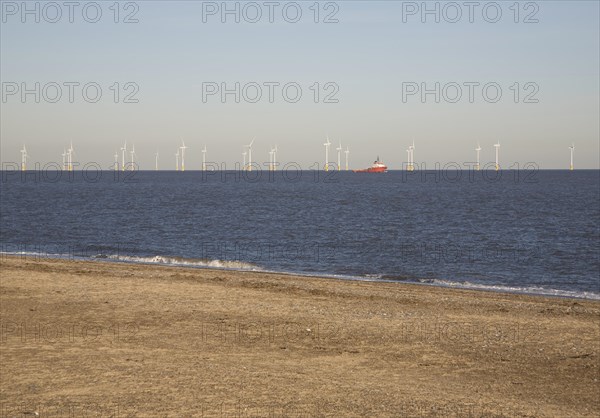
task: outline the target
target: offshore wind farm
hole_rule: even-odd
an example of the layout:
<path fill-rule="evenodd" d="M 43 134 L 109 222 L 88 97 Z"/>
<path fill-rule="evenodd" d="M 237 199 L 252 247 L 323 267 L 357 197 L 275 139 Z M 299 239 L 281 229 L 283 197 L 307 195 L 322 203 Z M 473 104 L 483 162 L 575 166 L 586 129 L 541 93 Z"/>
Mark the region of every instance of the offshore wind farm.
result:
<path fill-rule="evenodd" d="M 251 171 L 254 166 L 255 170 L 265 166 L 270 171 L 274 171 L 283 164 L 277 163 L 276 157 L 278 150 L 277 145 L 268 149 L 268 163 L 257 164 L 253 165 L 252 160 L 252 147 L 256 138 L 253 138 L 248 145 L 243 146 L 242 162 L 236 166 L 243 171 Z M 325 144 L 325 155 L 324 162 L 322 167 L 311 165 L 308 169 L 314 169 L 328 171 L 332 167 L 341 172 L 343 166 L 345 171 L 350 171 L 349 160 L 350 150 L 348 146 L 344 150 L 340 139 L 337 149 L 337 162 L 331 161 L 329 156 L 331 143 L 327 135 Z M 129 151 L 126 140 L 124 144 L 120 149 L 122 153 L 120 166 L 122 171 L 148 170 L 148 167 L 144 168 L 139 160 L 134 160 L 137 155 L 134 144 Z M 415 141 L 406 149 L 406 161 L 398 160 L 398 165 L 393 170 L 414 171 L 417 166 L 414 159 Z M 59 167 L 65 171 L 73 171 L 73 143 L 71 142 L 68 149 L 63 150 L 62 157 L 62 163 Z M 175 171 L 185 171 L 185 152 L 188 148 L 181 139 L 181 145 L 176 148 L 175 159 L 176 157 Z M 493 170 L 497 171 L 501 170 L 499 148 L 500 150 L 500 141 L 493 144 L 494 156 Z M 574 143 L 568 147 L 570 155 L 565 168 L 571 171 L 575 169 L 574 160 L 574 152 L 575 148 Z M 26 172 L 28 155 L 25 144 L 20 151 L 21 157 L 20 170 Z M 207 150 L 205 145 L 200 151 L 201 155 L 201 163 L 195 171 L 206 171 L 207 164 L 206 157 Z M 480 158 L 482 149 L 479 142 L 477 142 L 476 153 L 476 161 L 474 165 L 475 170 L 481 170 L 481 162 Z M 159 151 L 154 152 L 154 171 L 159 171 Z M 119 166 L 118 152 L 115 151 L 113 168 L 117 171 Z M 467 171 L 470 167 L 470 160 L 466 158 L 462 163 Z M 212 162 L 212 170 L 222 170 L 223 164 L 216 165 Z M 40 170 L 42 166 L 39 162 L 31 169 Z M 345 164 L 342 166 L 342 151 L 345 155 Z M 126 161 L 126 153 L 129 153 L 129 161 Z M 5 164 L 5 168 L 10 166 Z M 513 164 L 508 166 L 512 168 Z"/>

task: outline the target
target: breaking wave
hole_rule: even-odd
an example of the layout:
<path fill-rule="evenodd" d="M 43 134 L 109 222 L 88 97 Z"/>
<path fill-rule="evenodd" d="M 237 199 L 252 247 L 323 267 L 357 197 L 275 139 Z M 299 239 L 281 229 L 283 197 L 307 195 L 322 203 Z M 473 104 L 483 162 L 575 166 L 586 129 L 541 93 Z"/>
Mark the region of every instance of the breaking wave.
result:
<path fill-rule="evenodd" d="M 50 259 L 92 260 L 106 260 L 133 263 L 155 264 L 175 266 L 198 267 L 241 270 L 263 271 L 261 267 L 252 263 L 235 260 L 203 259 L 199 259 L 163 256 L 158 255 L 152 256 L 134 256 L 114 254 L 98 254 L 87 256 L 76 256 L 72 254 L 67 254 L 29 251 L 0 251 L 0 254 L 14 256 L 21 256 L 31 258 L 41 259 L 45 258 Z"/>
<path fill-rule="evenodd" d="M 235 260 L 201 259 L 162 256 L 158 255 L 154 256 L 138 256 L 116 255 L 108 255 L 100 254 L 91 257 L 95 259 L 106 259 L 110 260 L 134 263 L 155 264 L 177 266 L 214 268 L 244 270 L 249 270 L 258 271 L 263 269 L 256 264 Z"/>
<path fill-rule="evenodd" d="M 552 296 L 587 299 L 600 300 L 600 293 L 585 291 L 576 291 L 546 288 L 539 286 L 518 286 L 496 285 L 477 283 L 466 281 L 454 281 L 438 279 L 411 279 L 404 277 L 399 277 L 380 275 L 375 280 L 391 282 L 403 282 L 428 285 L 464 289 L 480 290 L 500 292 L 515 293 L 533 295 Z M 369 280 L 373 280 L 372 274 Z"/>

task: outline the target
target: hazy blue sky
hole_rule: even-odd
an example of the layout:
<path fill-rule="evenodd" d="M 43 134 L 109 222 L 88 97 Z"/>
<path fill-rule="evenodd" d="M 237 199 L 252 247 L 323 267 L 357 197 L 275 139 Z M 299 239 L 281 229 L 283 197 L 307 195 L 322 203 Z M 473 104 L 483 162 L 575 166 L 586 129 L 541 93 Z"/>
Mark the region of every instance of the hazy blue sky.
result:
<path fill-rule="evenodd" d="M 502 167 L 534 161 L 542 168 L 568 168 L 570 143 L 575 142 L 576 168 L 599 168 L 599 3 L 595 1 L 541 1 L 530 5 L 520 4 L 519 24 L 514 22 L 513 2 L 501 2 L 502 18 L 496 23 L 488 23 L 482 15 L 483 1 L 475 10 L 472 24 L 465 6 L 459 23 L 449 23 L 455 13 L 448 7 L 437 24 L 432 16 L 423 24 L 419 13 L 402 18 L 411 2 L 339 1 L 336 16 L 340 23 L 314 23 L 313 2 L 299 2 L 303 15 L 298 23 L 287 23 L 282 14 L 283 1 L 275 10 L 273 23 L 268 22 L 268 8 L 260 2 L 264 15 L 258 23 L 235 22 L 232 15 L 222 24 L 220 15 L 209 16 L 203 24 L 203 2 L 136 1 L 138 23 L 114 23 L 113 2 L 101 2 L 102 18 L 96 23 L 87 23 L 82 16 L 83 1 L 75 10 L 74 23 L 70 23 L 66 5 L 59 23 L 46 22 L 56 13 L 48 8 L 37 24 L 32 15 L 22 24 L 19 10 L 12 16 L 13 6 L 21 7 L 21 2 L 2 2 L 3 18 L 1 33 L 1 74 L 4 94 L 14 83 L 47 86 L 47 97 L 55 95 L 48 82 L 98 83 L 103 89 L 98 103 L 87 103 L 76 86 L 73 104 L 68 101 L 66 85 L 59 103 L 37 102 L 29 94 L 23 104 L 19 93 L 3 97 L 1 121 L 1 161 L 20 161 L 19 148 L 26 143 L 31 163 L 61 162 L 63 147 L 73 140 L 77 162 L 95 161 L 107 168 L 112 163 L 114 152 L 126 141 L 135 147 L 141 168 L 154 168 L 154 153 L 159 149 L 161 169 L 173 169 L 180 136 L 187 142 L 186 169 L 200 168 L 202 146 L 208 146 L 207 160 L 226 163 L 229 168 L 242 159 L 242 146 L 255 137 L 254 161 L 268 161 L 268 147 L 278 144 L 280 162 L 296 161 L 307 168 L 314 162 L 323 163 L 325 136 L 350 148 L 351 167 L 368 166 L 378 154 L 392 168 L 399 168 L 406 159 L 406 148 L 415 138 L 415 160 L 432 168 L 435 162 L 474 162 L 477 143 L 481 143 L 483 164 L 494 160 L 493 144 L 500 140 Z M 275 89 L 274 103 L 269 103 L 265 86 L 262 101 L 235 103 L 231 94 L 223 104 L 217 94 L 202 101 L 202 83 L 233 83 L 296 82 L 302 87 L 302 98 L 296 103 L 285 102 L 280 87 Z M 428 95 L 422 104 L 419 94 L 402 99 L 403 82 L 433 85 L 437 83 L 499 83 L 503 95 L 496 104 L 485 101 L 480 86 L 475 88 L 474 103 L 469 103 L 466 86 L 457 104 Z M 138 84 L 137 103 L 122 103 L 126 81 Z M 337 103 L 322 103 L 326 82 L 338 84 Z M 525 83 L 535 83 L 540 89 L 534 96 L 540 103 L 522 103 L 535 86 L 524 89 Z M 314 103 L 311 85 L 321 83 L 321 103 Z M 121 94 L 117 105 L 109 87 L 119 81 Z M 321 3 L 320 21 L 335 8 Z M 119 20 L 135 9 L 122 3 Z M 521 22 L 536 9 L 537 24 Z M 520 83 L 519 103 L 514 102 L 513 84 Z M 488 9 L 487 19 L 494 18 L 494 10 Z M 91 7 L 86 16 L 93 19 L 95 12 Z M 288 8 L 288 18 L 294 18 L 293 8 Z M 337 160 L 333 145 L 330 160 Z M 455 96 L 451 87 L 445 93 Z"/>

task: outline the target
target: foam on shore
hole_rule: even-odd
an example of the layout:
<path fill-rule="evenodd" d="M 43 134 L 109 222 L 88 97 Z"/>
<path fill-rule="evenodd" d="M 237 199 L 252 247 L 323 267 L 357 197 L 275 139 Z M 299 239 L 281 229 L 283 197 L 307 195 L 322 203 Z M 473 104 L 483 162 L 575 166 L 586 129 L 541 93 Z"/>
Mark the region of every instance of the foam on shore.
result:
<path fill-rule="evenodd" d="M 36 258 L 67 259 L 86 261 L 100 261 L 104 260 L 138 264 L 152 264 L 183 267 L 221 269 L 239 271 L 262 271 L 268 273 L 328 278 L 344 280 L 393 283 L 407 283 L 442 287 L 533 295 L 596 300 L 600 300 L 600 293 L 585 291 L 576 291 L 546 288 L 538 286 L 511 286 L 486 284 L 467 281 L 455 281 L 439 279 L 427 279 L 375 274 L 370 274 L 361 276 L 333 274 L 322 272 L 307 272 L 267 270 L 256 264 L 237 260 L 199 259 L 160 255 L 148 256 L 137 256 L 114 254 L 98 254 L 87 257 L 74 257 L 74 255 L 41 253 L 22 251 L 15 252 L 0 252 L 1 255 L 22 256 Z"/>

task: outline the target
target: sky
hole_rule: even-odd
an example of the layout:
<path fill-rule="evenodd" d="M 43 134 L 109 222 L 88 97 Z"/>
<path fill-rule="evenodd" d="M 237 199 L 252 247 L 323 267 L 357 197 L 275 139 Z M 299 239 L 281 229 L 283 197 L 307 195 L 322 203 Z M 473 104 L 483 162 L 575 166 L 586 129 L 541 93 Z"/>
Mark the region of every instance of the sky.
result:
<path fill-rule="evenodd" d="M 567 169 L 571 144 L 575 143 L 575 168 L 600 169 L 599 1 L 549 1 L 527 2 L 475 2 L 472 15 L 464 2 L 424 2 L 426 8 L 435 12 L 423 15 L 423 2 L 380 1 L 294 2 L 226 2 L 176 1 L 96 2 L 76 2 L 71 19 L 66 3 L 27 2 L 28 14 L 23 14 L 23 2 L 2 1 L 0 76 L 2 83 L 0 150 L 2 163 L 20 162 L 20 150 L 25 144 L 29 155 L 28 166 L 61 163 L 63 150 L 72 140 L 76 163 L 94 162 L 108 170 L 125 142 L 134 147 L 140 169 L 153 169 L 157 151 L 160 169 L 174 169 L 176 148 L 186 141 L 186 170 L 201 168 L 203 146 L 207 148 L 206 160 L 232 170 L 241 161 L 244 148 L 254 137 L 253 160 L 262 165 L 269 160 L 268 150 L 277 145 L 280 165 L 293 162 L 305 169 L 324 165 L 326 136 L 332 141 L 329 161 L 336 162 L 339 143 L 349 150 L 350 168 L 368 167 L 378 155 L 392 169 L 401 169 L 407 160 L 406 148 L 415 141 L 414 160 L 420 167 L 433 168 L 450 163 L 467 164 L 475 161 L 475 148 L 480 144 L 482 165 L 494 161 L 494 143 L 500 142 L 500 166 L 507 168 L 533 163 L 542 169 Z M 240 14 L 225 14 L 221 12 L 237 8 Z"/>

